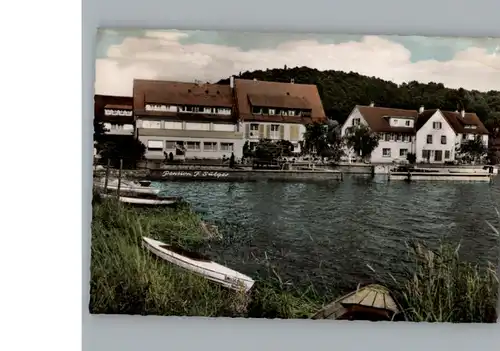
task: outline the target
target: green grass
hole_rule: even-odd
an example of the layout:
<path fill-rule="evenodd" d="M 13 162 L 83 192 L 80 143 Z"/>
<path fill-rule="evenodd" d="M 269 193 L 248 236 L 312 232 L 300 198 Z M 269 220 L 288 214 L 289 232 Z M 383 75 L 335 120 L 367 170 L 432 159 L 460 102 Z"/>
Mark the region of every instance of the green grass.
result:
<path fill-rule="evenodd" d="M 111 200 L 97 201 L 93 204 L 90 313 L 160 315 L 252 317 L 277 318 L 307 318 L 325 304 L 337 297 L 338 291 L 325 295 L 317 293 L 312 285 L 305 289 L 296 289 L 287 282 L 283 282 L 277 271 L 267 262 L 268 273 L 265 278 L 258 279 L 251 295 L 231 291 L 156 258 L 141 247 L 141 237 L 145 236 L 181 246 L 189 250 L 199 250 L 206 240 L 200 226 L 201 217 L 185 206 L 173 209 L 143 210 L 130 208 Z M 377 277 L 379 281 L 391 288 L 410 321 L 445 322 L 495 322 L 498 281 L 494 265 L 484 268 L 460 260 L 458 247 L 443 242 L 436 250 L 431 250 L 418 243 L 407 247 L 412 263 L 407 268 L 407 274 L 399 281 L 394 278 L 387 281 Z"/>

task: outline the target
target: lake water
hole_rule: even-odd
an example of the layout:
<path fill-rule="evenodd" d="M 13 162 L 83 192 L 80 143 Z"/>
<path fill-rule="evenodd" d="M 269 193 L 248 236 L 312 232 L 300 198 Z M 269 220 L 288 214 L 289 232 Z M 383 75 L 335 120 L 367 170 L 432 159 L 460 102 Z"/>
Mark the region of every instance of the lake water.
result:
<path fill-rule="evenodd" d="M 405 242 L 416 238 L 434 246 L 443 238 L 455 243 L 461 242 L 460 255 L 465 259 L 481 263 L 497 261 L 498 239 L 485 221 L 500 227 L 495 207 L 500 210 L 500 177 L 493 184 L 441 182 L 389 182 L 382 176 L 373 179 L 360 176 L 346 176 L 344 182 L 302 183 L 256 182 L 242 183 L 204 182 L 170 182 L 161 184 L 170 194 L 181 195 L 205 218 L 220 224 L 225 236 L 224 242 L 207 244 L 206 251 L 221 262 L 253 277 L 268 271 L 265 266 L 271 264 L 282 278 L 296 285 L 313 283 L 319 290 L 326 286 L 349 290 L 374 277 L 367 264 L 381 274 L 388 272 L 397 276 L 403 268 L 406 252 Z"/>

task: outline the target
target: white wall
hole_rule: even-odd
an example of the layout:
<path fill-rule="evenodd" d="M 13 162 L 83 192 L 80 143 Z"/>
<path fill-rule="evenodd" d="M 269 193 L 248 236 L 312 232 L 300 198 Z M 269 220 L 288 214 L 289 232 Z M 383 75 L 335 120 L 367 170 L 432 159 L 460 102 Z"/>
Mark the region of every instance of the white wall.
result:
<path fill-rule="evenodd" d="M 414 149 L 414 143 L 410 140 L 414 140 L 415 136 L 408 136 L 407 141 L 396 141 L 398 140 L 385 141 L 384 134 L 385 133 L 381 133 L 380 137 L 379 144 L 372 153 L 370 160 L 373 163 L 391 163 L 395 161 L 406 161 L 407 159 L 406 153 L 411 153 Z M 384 149 L 390 149 L 390 156 L 384 156 Z M 401 156 L 401 150 L 406 150 L 404 154 Z"/>
<path fill-rule="evenodd" d="M 447 161 L 451 161 L 455 159 L 455 154 L 456 134 L 439 110 L 417 131 L 416 146 L 416 150 L 417 162 L 427 162 L 427 160 L 422 157 L 422 151 L 427 150 L 431 151 L 430 163 L 443 163 Z M 435 159 L 435 150 L 442 151 L 442 161 L 436 161 Z M 441 122 L 441 129 L 433 129 L 433 122 Z M 432 144 L 427 144 L 427 135 L 432 135 Z M 446 144 L 441 144 L 441 136 L 446 136 Z M 450 157 L 445 159 L 445 151 L 450 151 Z"/>
<path fill-rule="evenodd" d="M 251 130 L 253 124 L 254 125 L 258 126 L 262 125 L 264 129 L 264 138 L 267 138 L 266 133 L 267 126 L 274 125 L 283 126 L 284 130 L 284 140 L 288 140 L 294 144 L 294 152 L 301 152 L 299 142 L 303 140 L 303 136 L 306 130 L 305 125 L 293 123 L 266 122 L 244 122 L 242 127 L 242 131 L 244 132 L 245 141 L 247 140 L 251 142 L 258 142 L 260 138 L 260 134 L 258 130 Z M 292 126 L 298 126 L 298 137 L 294 140 L 292 140 L 291 129 Z M 280 133 L 279 128 L 277 132 L 271 132 L 269 139 L 280 140 Z M 249 132 L 251 133 L 247 134 L 247 128 L 250 128 Z"/>
<path fill-rule="evenodd" d="M 359 123 L 368 126 L 368 124 L 367 123 L 358 109 L 359 108 L 354 108 L 352 112 L 350 114 L 341 128 L 341 136 L 344 137 L 347 135 L 347 129 L 352 127 L 354 126 L 353 122 L 355 119 L 359 119 Z M 356 153 L 351 149 L 346 147 L 344 150 L 346 157 L 350 160 L 357 157 Z"/>

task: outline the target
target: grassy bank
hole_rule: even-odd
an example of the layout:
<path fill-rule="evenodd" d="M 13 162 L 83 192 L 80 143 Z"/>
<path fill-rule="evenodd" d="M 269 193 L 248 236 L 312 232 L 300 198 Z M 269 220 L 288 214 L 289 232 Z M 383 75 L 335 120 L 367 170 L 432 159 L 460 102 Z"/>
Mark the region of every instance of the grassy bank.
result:
<path fill-rule="evenodd" d="M 336 294 L 317 294 L 312 285 L 307 289 L 299 291 L 281 280 L 279 273 L 268 267 L 269 275 L 257 282 L 250 296 L 230 291 L 158 259 L 141 248 L 141 236 L 147 236 L 192 250 L 197 250 L 206 240 L 200 226 L 201 218 L 187 207 L 172 209 L 144 210 L 132 209 L 108 200 L 93 204 L 90 312 L 94 313 L 175 315 L 283 318 L 306 318 L 336 297 Z M 392 280 L 384 283 L 390 286 L 404 309 L 409 320 L 418 321 L 479 322 L 496 322 L 495 308 L 498 283 L 493 266 L 485 269 L 460 261 L 457 248 L 444 244 L 435 252 L 418 245 L 408 248 L 414 265 L 408 267 L 407 277 L 403 281 Z"/>

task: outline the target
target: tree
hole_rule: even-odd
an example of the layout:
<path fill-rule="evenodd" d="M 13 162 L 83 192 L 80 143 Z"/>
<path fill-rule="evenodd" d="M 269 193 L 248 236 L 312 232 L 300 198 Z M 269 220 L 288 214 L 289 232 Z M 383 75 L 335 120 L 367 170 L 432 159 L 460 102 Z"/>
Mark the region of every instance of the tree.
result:
<path fill-rule="evenodd" d="M 481 135 L 471 140 L 467 140 L 461 144 L 458 150 L 459 154 L 465 159 L 471 161 L 476 161 L 480 159 L 487 154 L 487 149 L 482 140 Z"/>
<path fill-rule="evenodd" d="M 244 145 L 243 146 L 243 157 L 245 158 L 252 157 L 253 155 L 253 153 L 251 149 L 249 141 L 245 141 Z"/>
<path fill-rule="evenodd" d="M 302 152 L 305 154 L 314 154 L 319 155 L 327 149 L 327 131 L 328 125 L 316 122 L 311 124 L 306 125 L 306 130 L 303 136 L 303 148 Z"/>
<path fill-rule="evenodd" d="M 416 154 L 414 153 L 407 153 L 407 158 L 406 156 L 407 161 L 411 164 L 415 164 L 416 162 Z"/>
<path fill-rule="evenodd" d="M 364 159 L 368 159 L 373 151 L 379 144 L 379 136 L 371 131 L 370 128 L 363 124 L 361 124 L 351 128 L 348 132 L 345 138 L 345 142 L 348 147 L 354 150 L 355 153 L 360 156 Z"/>
<path fill-rule="evenodd" d="M 116 138 L 112 140 L 104 142 L 101 150 L 99 154 L 105 163 L 109 159 L 112 167 L 119 167 L 120 159 L 123 159 L 123 168 L 132 169 L 136 167 L 138 161 L 143 158 L 146 150 L 145 146 L 142 142 L 135 138 L 127 137 L 120 138 Z"/>
<path fill-rule="evenodd" d="M 234 168 L 235 164 L 235 157 L 234 153 L 231 153 L 231 154 L 229 162 L 229 166 L 230 168 Z"/>

